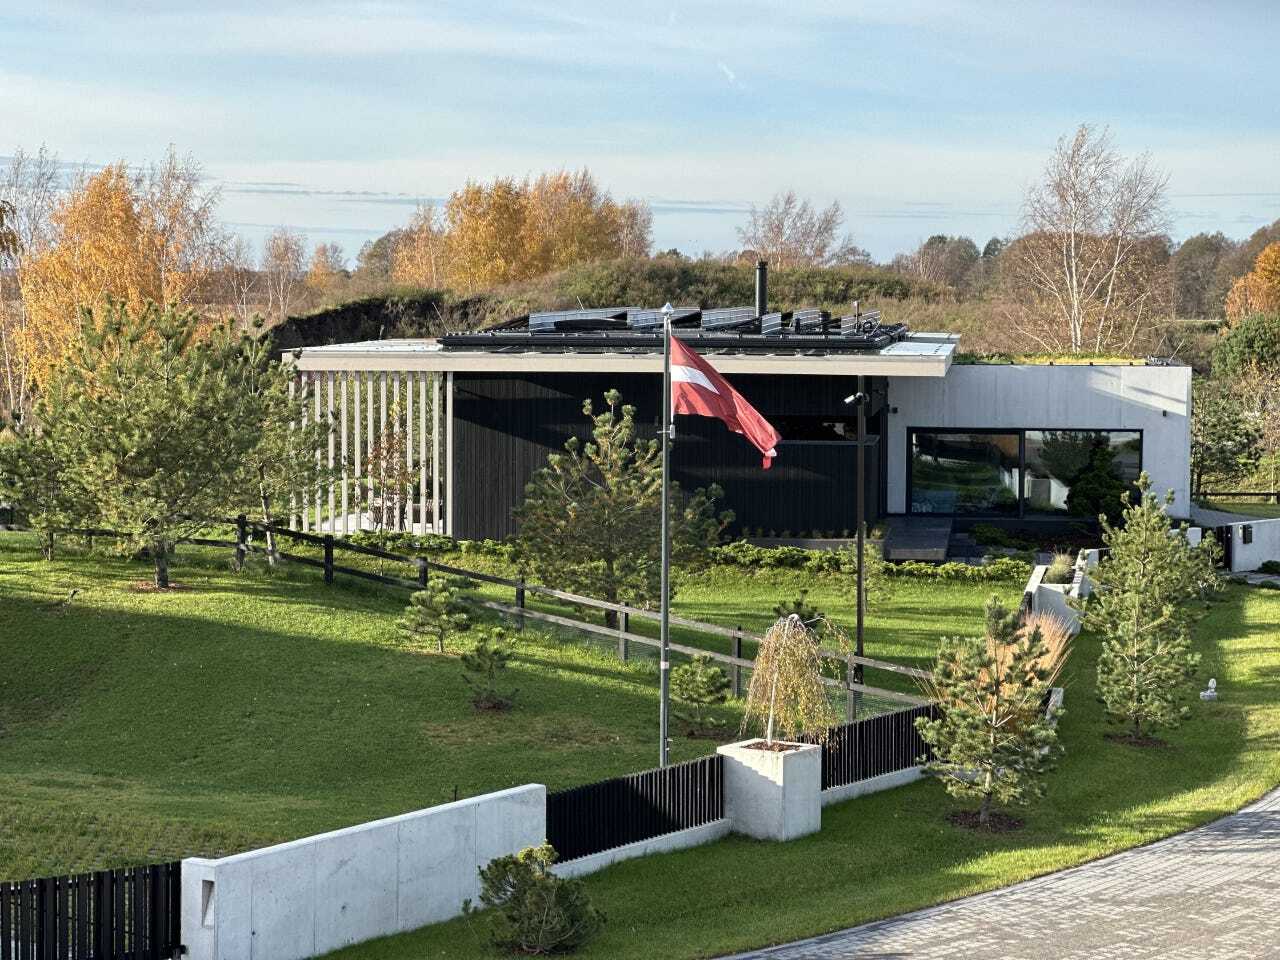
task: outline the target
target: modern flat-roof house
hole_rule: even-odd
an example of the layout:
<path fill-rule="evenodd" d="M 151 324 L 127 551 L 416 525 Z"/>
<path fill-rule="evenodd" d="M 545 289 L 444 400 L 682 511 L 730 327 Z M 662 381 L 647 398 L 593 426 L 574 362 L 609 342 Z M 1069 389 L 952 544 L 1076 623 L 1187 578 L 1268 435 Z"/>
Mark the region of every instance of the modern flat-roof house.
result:
<path fill-rule="evenodd" d="M 1158 490 L 1174 490 L 1173 514 L 1189 514 L 1190 368 L 1137 361 L 1019 365 L 957 362 L 957 336 L 914 332 L 870 314 L 834 317 L 822 311 L 767 312 L 760 280 L 756 307 L 676 310 L 673 332 L 709 360 L 783 435 L 773 469 L 762 471 L 758 452 L 714 419 L 678 417 L 672 472 L 686 490 L 717 483 L 736 518 L 735 531 L 764 536 L 842 536 L 855 527 L 856 412 L 845 400 L 862 386 L 869 395 L 865 472 L 868 518 L 933 517 L 1024 526 L 1083 519 L 1070 491 L 1091 470 L 1105 469 L 1130 482 L 1145 468 Z M 415 473 L 415 492 L 389 525 L 436 531 L 467 539 L 506 537 L 514 532 L 512 514 L 532 473 L 571 436 L 589 432 L 581 404 L 617 388 L 651 436 L 656 433 L 661 399 L 661 313 L 653 308 L 622 307 L 526 315 L 479 332 L 424 339 L 337 344 L 303 349 L 296 363 L 317 415 L 327 406 L 342 424 L 329 455 L 353 477 L 366 477 L 380 454 L 376 438 L 400 424 L 396 452 Z M 306 524 L 340 531 L 367 522 L 341 485 L 305 503 Z"/>

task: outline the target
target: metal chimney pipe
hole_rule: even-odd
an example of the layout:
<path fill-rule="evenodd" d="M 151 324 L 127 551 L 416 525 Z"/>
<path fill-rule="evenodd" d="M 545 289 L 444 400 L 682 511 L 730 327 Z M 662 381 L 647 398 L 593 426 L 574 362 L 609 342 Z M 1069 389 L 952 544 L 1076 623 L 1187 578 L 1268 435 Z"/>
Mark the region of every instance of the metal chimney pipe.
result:
<path fill-rule="evenodd" d="M 757 317 L 763 317 L 768 311 L 768 280 L 767 276 L 768 266 L 766 260 L 760 259 L 756 263 L 755 286 L 755 310 Z"/>

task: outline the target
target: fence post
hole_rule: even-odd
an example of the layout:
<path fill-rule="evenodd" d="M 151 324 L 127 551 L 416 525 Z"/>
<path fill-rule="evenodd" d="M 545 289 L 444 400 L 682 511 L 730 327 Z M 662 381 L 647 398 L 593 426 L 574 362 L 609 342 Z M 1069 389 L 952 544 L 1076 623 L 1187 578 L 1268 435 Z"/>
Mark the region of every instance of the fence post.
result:
<path fill-rule="evenodd" d="M 326 585 L 331 585 L 334 580 L 334 538 L 332 534 L 326 534 L 324 537 L 324 581 Z"/>
<path fill-rule="evenodd" d="M 522 573 L 517 582 L 515 590 L 515 602 L 516 606 L 520 612 L 517 615 L 517 629 L 522 632 L 525 630 L 525 622 L 524 611 L 526 604 L 525 578 Z"/>
<path fill-rule="evenodd" d="M 734 699 L 741 698 L 743 692 L 742 687 L 742 669 L 740 665 L 735 663 L 731 669 L 732 691 Z M 742 659 L 743 631 L 741 624 L 735 628 L 735 632 L 732 642 L 732 653 L 735 658 Z"/>
<path fill-rule="evenodd" d="M 618 623 L 619 624 L 618 631 L 617 646 L 619 659 L 625 663 L 629 658 L 629 642 L 625 634 L 629 631 L 629 613 L 625 610 L 619 612 Z"/>
<path fill-rule="evenodd" d="M 854 682 L 856 675 L 856 666 L 852 659 L 853 654 L 848 654 L 846 665 L 845 683 L 846 687 L 846 722 L 854 722 L 857 718 L 857 708 L 858 702 L 855 693 L 850 687 L 850 683 Z"/>
<path fill-rule="evenodd" d="M 244 513 L 237 515 L 236 522 L 236 545 L 235 549 L 237 570 L 243 566 L 247 553 L 247 519 Z"/>
<path fill-rule="evenodd" d="M 424 589 L 427 587 L 429 579 L 429 562 L 424 558 L 417 558 L 417 582 L 419 587 Z"/>

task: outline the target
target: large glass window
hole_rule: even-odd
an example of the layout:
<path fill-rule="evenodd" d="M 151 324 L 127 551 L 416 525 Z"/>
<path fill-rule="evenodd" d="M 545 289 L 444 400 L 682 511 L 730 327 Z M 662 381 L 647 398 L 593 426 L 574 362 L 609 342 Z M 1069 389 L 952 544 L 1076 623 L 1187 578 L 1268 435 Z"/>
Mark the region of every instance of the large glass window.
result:
<path fill-rule="evenodd" d="M 1028 430 L 1025 435 L 1026 476 L 1024 490 L 1026 514 L 1034 515 L 1095 517 L 1117 503 L 1122 493 L 1137 480 L 1141 465 L 1141 433 L 1134 431 Z"/>
<path fill-rule="evenodd" d="M 912 435 L 911 488 L 911 513 L 1017 515 L 1019 503 L 1020 438 L 1018 433 L 947 432 L 914 431 Z"/>

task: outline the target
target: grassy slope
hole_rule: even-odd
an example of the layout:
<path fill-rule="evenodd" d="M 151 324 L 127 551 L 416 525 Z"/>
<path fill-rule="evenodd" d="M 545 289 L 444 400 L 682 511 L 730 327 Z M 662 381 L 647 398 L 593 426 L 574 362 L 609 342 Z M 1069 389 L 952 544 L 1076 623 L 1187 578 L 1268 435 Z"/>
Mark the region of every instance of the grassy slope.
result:
<path fill-rule="evenodd" d="M 988 838 L 950 827 L 943 818 L 955 805 L 936 783 L 926 782 L 826 808 L 821 833 L 783 846 L 732 838 L 711 846 L 624 863 L 587 879 L 589 891 L 610 918 L 605 935 L 582 955 L 613 958 L 702 957 L 809 936 L 984 890 L 1085 861 L 1194 826 L 1238 808 L 1280 782 L 1280 596 L 1234 587 L 1196 629 L 1197 646 L 1204 656 L 1201 677 L 1217 676 L 1222 701 L 1194 706 L 1194 718 L 1170 735 L 1167 749 L 1137 750 L 1102 739 L 1107 727 L 1091 692 L 1098 641 L 1086 636 L 1079 640 L 1066 676 L 1068 711 L 1060 726 L 1067 757 L 1049 780 L 1047 799 L 1027 812 L 1027 825 L 1021 832 Z M 484 955 L 482 928 L 460 920 L 360 946 L 338 954 L 344 960 L 401 960 Z"/>
<path fill-rule="evenodd" d="M 1280 518 L 1280 504 L 1240 501 L 1204 501 L 1203 506 L 1209 509 L 1268 519 Z"/>
<path fill-rule="evenodd" d="M 511 683 L 519 688 L 520 709 L 504 716 L 474 715 L 455 659 L 411 653 L 395 645 L 394 621 L 405 601 L 404 592 L 359 586 L 324 588 L 311 570 L 274 578 L 228 571 L 225 552 L 193 550 L 175 568 L 175 578 L 188 588 L 161 596 L 135 587 L 149 576 L 146 566 L 104 556 L 40 562 L 33 538 L 0 533 L 0 786 L 0 878 L 15 878 L 186 855 L 229 852 L 416 808 L 505 786 L 534 781 L 557 788 L 653 766 L 656 695 L 652 662 L 621 665 L 604 649 L 534 637 L 525 643 Z M 881 655 L 917 660 L 926 656 L 940 634 L 975 629 L 988 587 L 903 583 L 894 604 L 872 623 L 867 649 Z M 810 583 L 814 600 L 839 617 L 849 613 L 838 579 L 787 571 L 711 570 L 685 588 L 680 612 L 760 628 L 771 604 Z M 711 742 L 677 740 L 677 760 L 708 752 Z M 1008 598 L 1016 597 L 1017 585 L 1001 586 Z"/>

